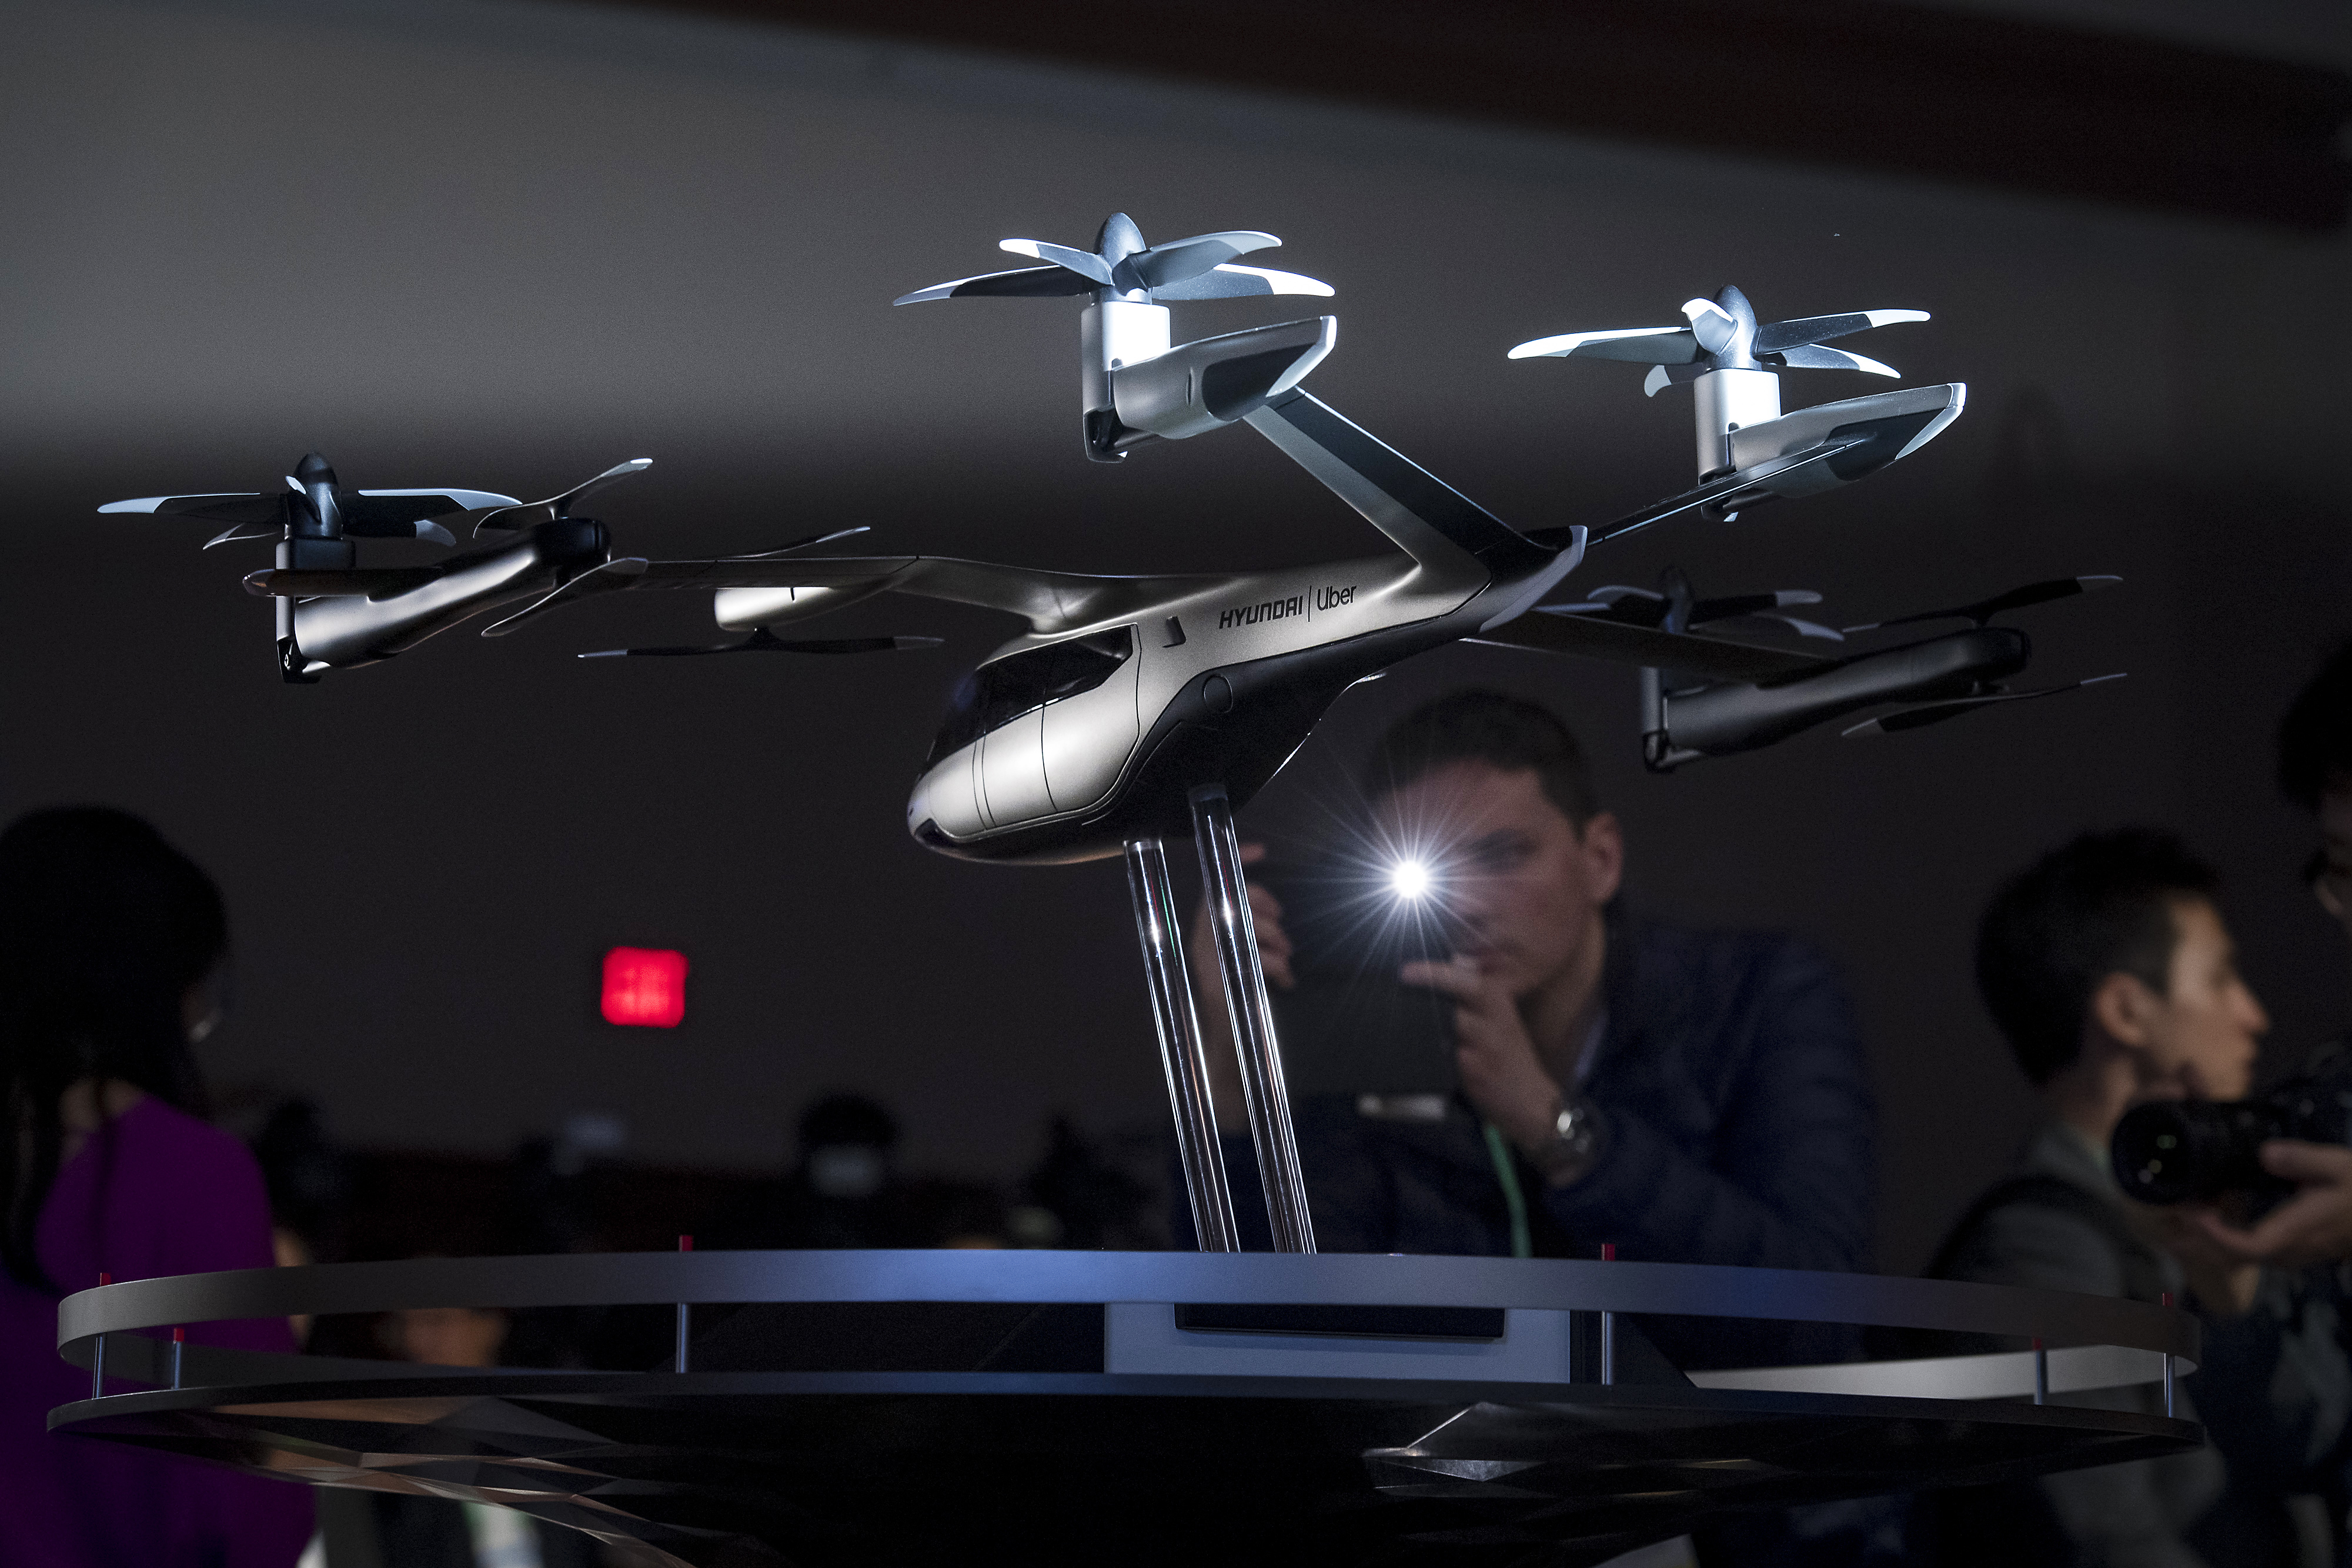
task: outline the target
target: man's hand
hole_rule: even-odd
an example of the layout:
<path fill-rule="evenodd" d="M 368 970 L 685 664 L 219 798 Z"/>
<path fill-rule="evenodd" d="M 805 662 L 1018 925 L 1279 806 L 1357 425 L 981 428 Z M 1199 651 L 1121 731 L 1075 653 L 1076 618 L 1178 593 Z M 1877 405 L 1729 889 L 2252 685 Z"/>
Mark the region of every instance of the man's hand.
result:
<path fill-rule="evenodd" d="M 2352 1148 L 2276 1139 L 2262 1146 L 2261 1162 L 2271 1174 L 2296 1185 L 2298 1191 L 2249 1229 L 2231 1225 L 2210 1212 L 2198 1216 L 2199 1228 L 2223 1254 L 2242 1263 L 2268 1263 L 2290 1268 L 2352 1256 Z"/>
<path fill-rule="evenodd" d="M 1445 962 L 1422 961 L 1405 964 L 1399 976 L 1405 984 L 1430 988 L 1455 1001 L 1456 1059 L 1464 1092 L 1482 1115 L 1523 1151 L 1535 1151 L 1553 1136 L 1560 1103 L 1560 1087 L 1544 1069 L 1513 997 L 1499 979 L 1483 975 L 1473 961 L 1459 958 Z"/>
<path fill-rule="evenodd" d="M 2201 1205 L 2168 1208 L 2134 1204 L 2130 1211 L 2134 1226 L 2149 1242 L 2173 1256 L 2180 1265 L 2189 1292 L 2208 1316 L 2225 1319 L 2239 1316 L 2252 1309 L 2259 1290 L 2263 1266 L 2244 1260 L 2218 1244 L 2204 1228 L 2209 1222 L 2221 1223 L 2219 1211 Z"/>
<path fill-rule="evenodd" d="M 1291 964 L 1293 946 L 1281 922 L 1282 905 L 1271 893 L 1252 881 L 1246 886 L 1262 967 L 1269 985 L 1290 990 L 1296 984 Z M 1208 902 L 1205 894 L 1195 911 L 1191 937 L 1196 982 L 1205 997 L 1222 995 L 1222 977 Z M 1257 863 L 1265 858 L 1266 846 L 1261 842 L 1240 845 L 1240 860 L 1244 866 Z"/>
<path fill-rule="evenodd" d="M 1210 912 L 1204 895 L 1192 921 L 1190 955 L 1214 1115 L 1221 1132 L 1235 1132 L 1247 1128 L 1246 1104 L 1224 999 L 1222 976 Z M 1273 894 L 1252 882 L 1247 890 L 1262 967 L 1269 985 L 1288 990 L 1295 985 L 1291 942 L 1281 923 L 1282 906 Z M 1245 866 L 1265 859 L 1264 843 L 1241 845 L 1241 860 Z"/>

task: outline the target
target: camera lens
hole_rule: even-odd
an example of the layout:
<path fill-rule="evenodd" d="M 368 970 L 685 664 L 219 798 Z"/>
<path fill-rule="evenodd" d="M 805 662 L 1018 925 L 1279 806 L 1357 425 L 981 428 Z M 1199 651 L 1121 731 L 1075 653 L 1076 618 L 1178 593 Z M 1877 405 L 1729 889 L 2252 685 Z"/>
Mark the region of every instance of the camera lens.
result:
<path fill-rule="evenodd" d="M 2228 1192 L 2257 1188 L 2268 1181 L 2258 1160 L 2261 1144 L 2278 1134 L 2270 1108 L 2261 1103 L 2155 1102 L 2132 1110 L 2118 1123 L 2111 1141 L 2111 1161 L 2115 1176 L 2127 1195 L 2139 1201 L 2163 1205 L 2210 1199 Z"/>

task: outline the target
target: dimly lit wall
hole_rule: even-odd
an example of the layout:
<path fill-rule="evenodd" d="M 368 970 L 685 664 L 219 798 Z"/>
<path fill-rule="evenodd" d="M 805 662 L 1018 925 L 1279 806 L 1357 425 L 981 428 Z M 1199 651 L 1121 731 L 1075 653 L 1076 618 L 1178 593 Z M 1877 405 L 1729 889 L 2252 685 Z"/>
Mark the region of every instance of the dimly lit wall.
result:
<path fill-rule="evenodd" d="M 1976 907 L 2003 872 L 2082 824 L 2172 821 L 2219 859 L 2285 1056 L 2342 1021 L 2345 961 L 2293 875 L 2308 836 L 2267 785 L 2269 727 L 2316 651 L 2348 627 L 2340 465 L 2346 245 L 2121 211 L 1483 130 L 598 6 L 191 2 L 8 5 L 0 68 L 0 450 L 10 501 L 0 810 L 100 799 L 147 812 L 222 877 L 237 922 L 240 1011 L 211 1060 L 232 1098 L 310 1092 L 354 1142 L 489 1151 L 582 1108 L 620 1112 L 646 1157 L 728 1166 L 776 1158 L 792 1109 L 823 1088 L 867 1088 L 900 1107 L 919 1161 L 980 1174 L 1016 1170 L 1056 1107 L 1105 1128 L 1164 1115 L 1119 870 L 970 867 L 913 847 L 900 809 L 945 686 L 1012 628 L 988 615 L 887 601 L 845 612 L 840 627 L 941 632 L 947 649 L 874 660 L 581 665 L 574 652 L 709 630 L 693 597 L 605 601 L 494 644 L 457 631 L 394 664 L 289 689 L 273 675 L 267 606 L 236 590 L 258 547 L 197 553 L 202 528 L 92 512 L 115 497 L 268 486 L 314 446 L 354 486 L 456 484 L 540 496 L 633 455 L 657 462 L 599 508 L 631 552 L 758 549 L 824 527 L 871 523 L 875 545 L 1114 571 L 1264 565 L 1372 549 L 1364 526 L 1245 430 L 1089 465 L 1076 444 L 1075 307 L 1040 301 L 887 308 L 904 289 L 991 268 L 1004 234 L 1085 242 L 1114 206 L 1159 237 L 1242 225 L 1282 234 L 1275 262 L 1332 280 L 1344 331 L 1316 392 L 1526 527 L 1606 518 L 1688 481 L 1688 409 L 1622 367 L 1504 361 L 1508 345 L 1549 331 L 1671 320 L 1681 299 L 1735 280 L 1773 315 L 1912 305 L 1937 314 L 1865 345 L 1916 381 L 1969 381 L 1969 412 L 1939 443 L 1863 488 L 1712 526 L 1676 522 L 1592 559 L 1587 580 L 1645 582 L 1675 561 L 1715 588 L 1816 586 L 1848 622 L 2074 571 L 2121 571 L 2126 590 L 2032 616 L 2042 677 L 2130 670 L 2123 685 L 1877 744 L 1820 736 L 1658 779 L 1636 766 L 1630 673 L 1455 649 L 1353 693 L 1252 817 L 1262 831 L 1312 820 L 1382 719 L 1459 680 L 1553 698 L 1584 730 L 1633 836 L 1633 896 L 1672 916 L 1801 929 L 1846 967 L 1869 1030 L 1886 1124 L 1885 1265 L 1906 1269 L 2017 1139 L 2030 1106 L 1972 998 L 1965 946 Z M 682 946 L 695 963 L 688 1026 L 675 1032 L 612 1030 L 593 1016 L 593 962 L 613 942 Z M 1304 312 L 1278 300 L 1183 308 L 1194 336 Z M 1791 405 L 1877 390 L 1844 374 L 1794 372 Z"/>

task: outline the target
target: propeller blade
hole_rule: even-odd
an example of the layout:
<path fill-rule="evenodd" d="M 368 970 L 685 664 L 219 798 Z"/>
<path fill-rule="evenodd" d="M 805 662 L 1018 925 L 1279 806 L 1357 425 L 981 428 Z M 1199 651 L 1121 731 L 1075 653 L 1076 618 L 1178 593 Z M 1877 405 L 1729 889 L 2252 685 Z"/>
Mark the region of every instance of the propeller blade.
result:
<path fill-rule="evenodd" d="M 1836 337 L 1890 324 L 1930 319 L 1929 312 L 1907 309 L 1881 309 L 1787 319 L 1759 327 L 1753 348 L 1758 354 L 1780 351 L 1796 346 L 1816 344 Z"/>
<path fill-rule="evenodd" d="M 1579 357 L 1667 365 L 1691 363 L 1698 358 L 1699 345 L 1690 328 L 1655 327 L 1563 334 L 1523 342 L 1507 352 L 1507 359 L 1517 360 L 1538 357 Z"/>
<path fill-rule="evenodd" d="M 504 636 L 522 624 L 568 602 L 604 592 L 625 591 L 636 587 L 651 564 L 644 558 L 618 558 L 584 572 L 520 610 L 483 629 L 480 635 L 487 637 Z"/>
<path fill-rule="evenodd" d="M 1921 612 L 1872 623 L 1845 627 L 1844 632 L 1853 633 L 1945 619 L 1964 619 L 1984 625 L 1991 616 L 2010 611 L 2095 591 L 2119 585 L 2123 579 L 2114 575 L 2091 575 L 2047 580 L 2029 584 L 1973 604 Z"/>
<path fill-rule="evenodd" d="M 1697 624 L 1713 620 L 1781 609 L 1793 604 L 1820 603 L 1821 596 L 1812 591 L 1775 591 L 1770 592 L 1720 597 L 1697 601 L 1693 607 L 1692 622 Z"/>
<path fill-rule="evenodd" d="M 1588 604 L 1544 605 L 1536 607 L 1537 613 L 1603 621 L 1613 624 L 1655 628 L 1662 625 L 1668 612 L 1666 601 L 1654 596 L 1644 599 L 1628 599 Z"/>
<path fill-rule="evenodd" d="M 1770 357 L 1778 359 L 1786 368 L 1806 368 L 1851 370 L 1893 377 L 1900 373 L 1886 364 L 1846 350 L 1807 345 L 1799 345 L 1773 352 Z"/>
<path fill-rule="evenodd" d="M 448 546 L 457 541 L 446 529 L 429 525 L 428 519 L 521 506 L 514 497 L 495 493 L 443 487 L 436 488 L 373 489 L 338 494 L 345 535 L 365 538 L 423 538 Z"/>
<path fill-rule="evenodd" d="M 1177 283 L 1154 287 L 1151 292 L 1155 300 L 1192 300 L 1276 295 L 1332 296 L 1335 290 L 1328 285 L 1299 274 L 1273 269 L 1228 265 L 1221 265 L 1206 272 Z"/>
<path fill-rule="evenodd" d="M 2048 697 L 2125 678 L 2127 673 L 2116 672 L 2062 685 L 2015 692 L 2004 692 L 1925 705 L 1868 720 L 1842 731 L 1843 738 L 1862 738 L 1875 735 L 1899 733 L 1939 724 L 1991 705 Z"/>
<path fill-rule="evenodd" d="M 1087 276 L 1056 265 L 977 276 L 933 286 L 906 294 L 892 301 L 898 305 L 961 297 L 994 297 L 1035 298 L 1076 296 L 1102 286 Z"/>
<path fill-rule="evenodd" d="M 1058 266 L 1089 278 L 1100 286 L 1111 286 L 1111 267 L 1099 256 L 1091 253 L 1046 242 L 1015 238 L 1000 241 L 1000 249 Z"/>
<path fill-rule="evenodd" d="M 728 557 L 719 559 L 740 560 L 755 560 L 773 558 L 870 531 L 870 526 L 859 525 L 804 538 L 771 550 Z"/>
<path fill-rule="evenodd" d="M 1801 636 L 1841 643 L 1845 640 L 1840 632 L 1812 621 L 1775 612 L 1759 612 L 1745 614 L 1708 619 L 1706 623 L 1711 631 L 1743 634 L 1793 631 Z"/>
<path fill-rule="evenodd" d="M 232 493 L 225 494 L 153 497 L 107 503 L 97 509 L 101 514 L 143 514 L 193 517 L 198 520 L 247 527 L 267 525 L 276 528 L 284 526 L 287 497 L 280 494 Z"/>
<path fill-rule="evenodd" d="M 551 518 L 567 517 L 572 504 L 590 493 L 617 480 L 642 472 L 651 465 L 652 459 L 640 457 L 620 463 L 558 496 L 526 503 L 512 502 L 493 507 L 477 519 L 473 532 L 477 538 L 485 531 L 517 531 L 530 525 L 524 514 L 542 507 L 548 507 Z"/>
<path fill-rule="evenodd" d="M 1186 237 L 1155 246 L 1127 258 L 1127 265 L 1148 287 L 1157 290 L 1160 286 L 1180 283 L 1252 251 L 1281 245 L 1277 237 L 1259 231 L 1224 231 Z"/>
<path fill-rule="evenodd" d="M 265 525 L 236 524 L 212 538 L 201 548 L 207 550 L 220 544 L 250 540 L 276 540 L 283 537 L 283 523 L 274 521 Z"/>
<path fill-rule="evenodd" d="M 1738 330 L 1738 319 L 1715 301 L 1699 297 L 1685 302 L 1681 308 L 1690 324 L 1690 329 L 1698 345 L 1710 354 L 1720 353 L 1731 344 Z"/>
<path fill-rule="evenodd" d="M 940 645 L 944 640 L 937 637 L 907 635 L 824 639 L 784 640 L 761 627 L 747 639 L 732 643 L 616 649 L 580 653 L 582 659 L 628 656 L 685 656 L 750 653 L 780 653 L 814 654 L 848 654 L 914 650 Z"/>
<path fill-rule="evenodd" d="M 1670 386 L 1689 382 L 1708 372 L 1713 367 L 1702 361 L 1690 363 L 1672 365 L 1663 364 L 1654 365 L 1645 379 L 1643 389 L 1645 396 L 1654 397 L 1657 392 Z"/>
<path fill-rule="evenodd" d="M 355 597 L 383 599 L 439 580 L 444 573 L 436 567 L 414 568 L 355 568 L 333 570 L 270 569 L 249 573 L 243 580 L 247 591 L 254 596 L 282 598 Z"/>
<path fill-rule="evenodd" d="M 1096 253 L 1114 269 L 1119 262 L 1148 249 L 1139 225 L 1125 213 L 1114 213 L 1105 222 L 1097 235 Z"/>

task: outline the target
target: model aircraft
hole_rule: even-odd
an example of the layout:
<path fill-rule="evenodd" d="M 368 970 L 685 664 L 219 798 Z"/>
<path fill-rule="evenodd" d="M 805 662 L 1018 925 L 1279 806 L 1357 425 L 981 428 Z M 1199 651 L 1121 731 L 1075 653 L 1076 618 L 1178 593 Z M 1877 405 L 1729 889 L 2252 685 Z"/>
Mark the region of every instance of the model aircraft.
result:
<path fill-rule="evenodd" d="M 162 496 L 109 503 L 100 512 L 183 517 L 228 525 L 204 547 L 266 538 L 277 542 L 277 567 L 247 577 L 247 591 L 277 600 L 277 653 L 284 680 L 312 684 L 328 669 L 358 667 L 393 657 L 457 623 L 499 605 L 540 598 L 613 558 L 610 536 L 603 523 L 572 511 L 592 492 L 650 467 L 650 458 L 629 459 L 557 496 L 528 503 L 500 494 L 457 488 L 352 490 L 341 486 L 326 458 L 313 452 L 301 461 L 281 492 Z M 364 568 L 358 566 L 356 538 L 411 538 L 453 547 L 457 538 L 438 519 L 469 522 L 472 535 L 508 533 L 520 538 L 417 565 Z M 809 653 L 866 652 L 871 638 L 790 645 L 772 639 L 762 650 Z M 845 529 L 797 541 L 785 551 L 837 540 L 863 529 Z M 892 646 L 929 645 L 937 639 L 899 639 Z"/>
<path fill-rule="evenodd" d="M 1679 645 L 1660 643 L 1656 664 L 1643 667 L 1642 718 L 1643 761 L 1654 771 L 1665 772 L 1692 760 L 1753 750 L 1869 707 L 1897 703 L 1908 706 L 1846 728 L 1847 738 L 1906 731 L 1941 723 L 1990 706 L 2055 695 L 2124 677 L 2117 673 L 2053 686 L 2012 690 L 2001 684 L 2025 667 L 2032 648 L 2022 631 L 1990 623 L 1996 615 L 2115 586 L 2114 576 L 2079 576 L 2029 584 L 1979 602 L 1837 630 L 1788 613 L 1789 605 L 1819 603 L 1819 594 L 1800 591 L 1705 600 L 1696 598 L 1686 576 L 1670 568 L 1655 591 L 1614 585 L 1596 590 L 1583 602 L 1540 606 L 1538 612 L 1590 628 L 1614 627 L 1630 659 L 1643 638 L 1690 633 L 1708 627 L 1748 634 L 1777 632 L 1840 645 L 1850 636 L 1945 619 L 1971 622 L 1969 629 L 1855 653 L 1790 650 L 1790 670 L 1761 680 L 1707 681 L 1673 668 Z"/>
<path fill-rule="evenodd" d="M 612 651 L 615 654 L 750 651 L 773 630 L 888 591 L 984 606 L 1022 617 L 1026 631 L 989 656 L 958 689 L 907 808 L 909 831 L 934 850 L 972 859 L 1063 862 L 1114 855 L 1129 841 L 1185 833 L 1188 789 L 1213 779 L 1238 807 L 1281 768 L 1341 690 L 1412 654 L 1461 640 L 1670 668 L 1723 686 L 1803 681 L 1833 666 L 1814 655 L 1706 627 L 1633 627 L 1605 617 L 1529 613 L 1579 565 L 1588 546 L 1741 496 L 1801 495 L 1861 478 L 1918 447 L 1926 423 L 1911 407 L 1845 412 L 1824 423 L 1807 410 L 1752 436 L 1732 471 L 1601 527 L 1518 531 L 1298 387 L 1337 335 L 1331 319 L 1260 328 L 1171 348 L 1164 299 L 1235 294 L 1226 256 L 1276 243 L 1256 232 L 1207 235 L 1147 248 L 1130 220 L 1114 214 L 1090 253 L 1022 239 L 1004 246 L 1051 265 L 937 286 L 902 298 L 1089 294 L 1080 340 L 1090 456 L 1119 456 L 1151 439 L 1178 439 L 1241 422 L 1258 431 L 1388 537 L 1397 553 L 1277 571 L 1108 578 L 919 555 L 612 561 L 591 569 L 484 631 L 501 636 L 563 605 L 614 591 L 708 590 L 719 624 L 753 641 L 716 646 Z"/>

